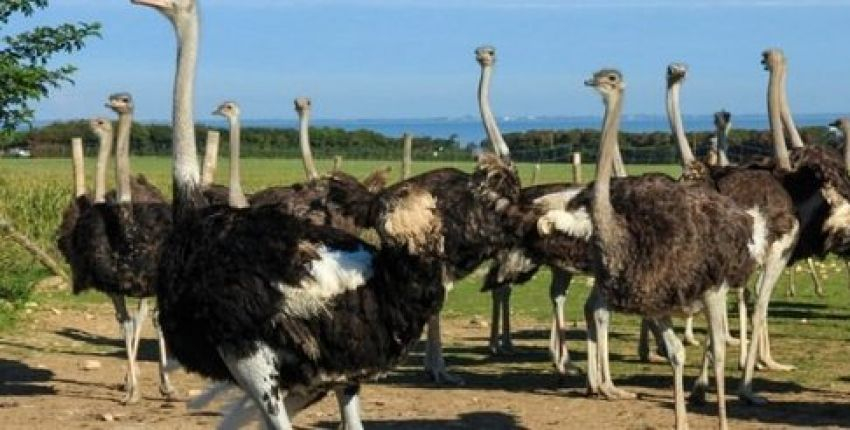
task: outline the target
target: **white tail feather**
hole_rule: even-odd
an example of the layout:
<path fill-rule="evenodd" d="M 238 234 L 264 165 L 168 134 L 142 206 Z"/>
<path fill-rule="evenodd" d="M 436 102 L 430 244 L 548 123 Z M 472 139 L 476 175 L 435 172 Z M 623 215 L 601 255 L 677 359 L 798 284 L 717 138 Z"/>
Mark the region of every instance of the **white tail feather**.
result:
<path fill-rule="evenodd" d="M 539 234 L 545 236 L 558 232 L 566 234 L 570 236 L 587 240 L 591 237 L 593 230 L 590 217 L 585 208 L 571 211 L 559 210 L 550 210 L 538 220 L 537 225 Z"/>

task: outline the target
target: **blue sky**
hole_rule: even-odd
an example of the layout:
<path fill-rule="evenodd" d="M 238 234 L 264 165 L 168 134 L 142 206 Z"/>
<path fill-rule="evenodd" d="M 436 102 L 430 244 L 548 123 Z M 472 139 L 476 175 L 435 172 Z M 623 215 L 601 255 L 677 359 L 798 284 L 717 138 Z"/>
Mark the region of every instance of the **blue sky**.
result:
<path fill-rule="evenodd" d="M 845 113 L 850 111 L 850 54 L 843 48 L 850 39 L 850 0 L 692 0 L 202 0 L 202 44 L 198 81 L 197 113 L 203 119 L 224 98 L 239 101 L 247 118 L 293 118 L 292 99 L 300 94 L 313 97 L 316 118 L 399 118 L 477 115 L 475 93 L 479 70 L 472 53 L 478 44 L 493 44 L 499 52 L 493 87 L 493 107 L 498 115 L 599 115 L 601 108 L 598 96 L 581 85 L 591 72 L 605 65 L 621 68 L 628 83 L 625 111 L 631 114 L 663 114 L 663 71 L 670 61 L 685 61 L 692 69 L 683 91 L 683 108 L 686 114 L 702 114 L 725 108 L 737 113 L 763 113 L 767 75 L 758 63 L 764 47 L 782 47 L 789 59 L 789 94 L 795 113 Z M 17 19 L 4 33 L 41 23 L 98 20 L 104 25 L 103 39 L 94 41 L 71 61 L 78 65 L 77 86 L 64 89 L 39 106 L 38 119 L 85 117 L 106 113 L 102 106 L 108 93 L 129 90 L 136 98 L 139 119 L 168 118 L 174 54 L 173 34 L 166 20 L 150 9 L 132 6 L 128 0 L 53 0 L 50 9 L 27 20 Z"/>

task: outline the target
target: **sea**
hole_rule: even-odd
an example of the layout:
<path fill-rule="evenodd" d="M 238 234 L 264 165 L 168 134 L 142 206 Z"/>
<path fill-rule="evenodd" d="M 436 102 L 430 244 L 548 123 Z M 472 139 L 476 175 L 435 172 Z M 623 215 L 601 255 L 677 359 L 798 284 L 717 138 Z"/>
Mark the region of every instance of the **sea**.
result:
<path fill-rule="evenodd" d="M 335 127 L 351 131 L 362 129 L 370 130 L 391 137 L 400 136 L 405 133 L 436 138 L 453 138 L 464 144 L 477 144 L 486 137 L 480 118 L 470 116 L 453 118 L 390 119 L 314 119 L 310 125 L 317 127 Z M 502 117 L 497 120 L 502 133 L 522 132 L 536 130 L 597 129 L 601 126 L 601 117 L 546 117 L 525 116 L 521 117 Z M 662 132 L 669 131 L 669 125 L 665 116 L 645 115 L 625 115 L 621 122 L 621 130 L 628 132 Z M 765 130 L 770 127 L 764 114 L 733 115 L 733 128 Z M 813 126 L 826 126 L 842 114 L 796 114 L 795 120 L 798 127 Z M 714 131 L 713 115 L 690 115 L 684 117 L 685 128 L 689 131 Z M 293 128 L 297 126 L 296 121 L 290 120 L 258 119 L 245 119 L 242 127 Z M 223 128 L 224 124 L 221 120 L 208 120 L 201 123 Z"/>

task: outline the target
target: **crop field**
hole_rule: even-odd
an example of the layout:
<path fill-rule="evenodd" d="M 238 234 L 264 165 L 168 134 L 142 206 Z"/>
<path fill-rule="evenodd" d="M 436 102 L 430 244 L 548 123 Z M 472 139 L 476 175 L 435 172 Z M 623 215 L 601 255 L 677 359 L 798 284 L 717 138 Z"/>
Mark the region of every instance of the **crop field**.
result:
<path fill-rule="evenodd" d="M 518 353 L 502 358 L 487 355 L 490 296 L 479 292 L 483 274 L 481 270 L 456 285 L 446 302 L 444 340 L 449 368 L 467 381 L 462 387 L 442 387 L 429 382 L 421 371 L 422 349 L 416 349 L 406 363 L 384 379 L 364 387 L 364 417 L 368 428 L 460 429 L 663 428 L 672 427 L 672 376 L 667 363 L 638 363 L 636 349 L 638 319 L 615 314 L 611 332 L 612 370 L 617 384 L 641 395 L 637 401 L 608 402 L 584 397 L 584 376 L 555 376 L 547 352 L 550 310 L 548 291 L 550 274 L 544 269 L 526 285 L 515 288 L 512 299 L 513 327 Z M 0 428 L 211 428 L 218 419 L 215 407 L 202 411 L 188 411 L 184 405 L 165 402 L 156 389 L 156 347 L 151 327 L 146 327 L 140 352 L 143 400 L 137 405 L 121 406 L 119 386 L 123 373 L 123 346 L 108 299 L 94 292 L 72 297 L 68 289 L 38 282 L 50 275 L 35 259 L 4 236 L 0 238 Z M 758 372 L 754 387 L 772 401 L 765 407 L 748 406 L 733 399 L 738 379 L 737 347 L 729 347 L 727 359 L 727 386 L 731 428 L 850 428 L 850 282 L 844 262 L 832 257 L 816 265 L 826 296 L 816 296 L 805 264 L 788 270 L 775 290 L 769 320 L 775 359 L 798 367 L 794 372 Z M 0 160 L 0 217 L 61 261 L 54 244 L 54 234 L 71 192 L 71 171 L 68 159 Z M 245 191 L 302 180 L 301 160 L 246 159 L 242 161 Z M 585 367 L 584 320 L 582 310 L 590 279 L 576 277 L 570 291 L 567 310 L 571 355 L 578 367 Z M 297 428 L 332 428 L 339 419 L 332 396 L 297 418 Z M 134 158 L 134 173 L 143 173 L 168 194 L 170 161 L 166 158 Z M 383 166 L 393 166 L 392 179 L 397 179 L 401 163 L 345 160 L 342 169 L 360 178 Z M 713 428 L 716 422 L 713 396 L 705 406 L 688 407 L 692 428 Z M 571 179 L 569 165 L 544 164 L 537 179 L 540 183 Z M 178 371 L 174 383 L 185 397 L 206 384 L 198 378 Z M 687 385 L 696 377 L 702 349 L 688 346 Z M 414 162 L 414 173 L 448 165 L 469 170 L 473 162 Z M 628 166 L 631 174 L 660 170 L 677 176 L 678 166 Z M 523 183 L 530 183 L 535 168 L 530 164 L 519 165 Z M 791 271 L 795 273 L 797 296 L 785 295 Z M 219 164 L 217 182 L 223 183 L 227 173 L 227 161 Z M 702 339 L 705 323 L 697 317 L 697 336 Z M 330 170 L 331 160 L 319 160 L 319 170 Z M 87 158 L 89 185 L 95 162 Z M 583 178 L 592 178 L 592 166 L 585 166 Z M 84 363 L 98 361 L 98 369 L 87 369 Z"/>

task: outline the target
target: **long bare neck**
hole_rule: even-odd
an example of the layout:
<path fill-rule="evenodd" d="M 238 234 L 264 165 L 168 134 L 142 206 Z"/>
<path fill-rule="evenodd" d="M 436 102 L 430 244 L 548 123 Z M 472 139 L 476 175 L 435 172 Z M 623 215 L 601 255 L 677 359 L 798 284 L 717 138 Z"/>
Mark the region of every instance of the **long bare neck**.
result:
<path fill-rule="evenodd" d="M 850 124 L 846 124 L 841 127 L 844 137 L 844 153 L 845 167 L 850 173 Z"/>
<path fill-rule="evenodd" d="M 305 109 L 303 110 L 299 110 L 299 140 L 301 148 L 305 173 L 307 180 L 315 180 L 320 177 L 316 168 L 310 144 L 309 131 L 310 111 Z"/>
<path fill-rule="evenodd" d="M 72 156 L 72 164 L 74 183 L 74 193 L 75 197 L 81 197 L 86 194 L 85 183 L 84 158 L 82 138 L 76 137 L 71 140 Z"/>
<path fill-rule="evenodd" d="M 610 186 L 612 170 L 617 148 L 617 136 L 619 128 L 622 98 L 620 93 L 612 93 L 605 98 L 605 114 L 603 124 L 603 129 L 599 152 L 596 179 L 594 186 L 594 191 L 592 213 L 592 219 L 598 235 L 603 244 L 614 244 L 617 240 L 617 226 L 614 219 L 614 213 L 610 198 Z"/>
<path fill-rule="evenodd" d="M 113 145 L 113 137 L 112 133 L 103 132 L 99 134 L 99 148 L 96 166 L 94 199 L 95 203 L 104 203 L 106 200 L 106 184 L 107 170 Z"/>
<path fill-rule="evenodd" d="M 238 117 L 234 116 L 229 118 L 230 124 L 230 139 L 229 143 L 230 149 L 230 167 L 229 190 L 228 202 L 231 207 L 242 208 L 248 207 L 248 203 L 241 187 L 241 175 L 240 168 L 241 164 L 240 157 L 241 133 L 241 125 Z"/>
<path fill-rule="evenodd" d="M 781 82 L 779 74 L 775 67 L 770 69 L 767 100 L 768 104 L 768 113 L 771 132 L 774 144 L 774 148 L 777 165 L 781 168 L 786 170 L 790 170 L 790 163 L 788 151 L 783 130 L 781 115 L 781 96 L 779 87 Z"/>
<path fill-rule="evenodd" d="M 681 82 L 676 82 L 668 86 L 667 97 L 667 112 L 671 130 L 675 137 L 680 154 L 683 168 L 687 169 L 695 160 L 694 156 L 684 131 L 679 95 L 681 86 Z"/>
<path fill-rule="evenodd" d="M 201 186 L 205 188 L 209 187 L 213 183 L 217 167 L 219 146 L 220 142 L 220 133 L 217 131 L 211 130 L 207 132 L 203 168 L 202 173 Z"/>
<path fill-rule="evenodd" d="M 781 113 L 781 118 L 784 126 L 788 131 L 791 141 L 792 148 L 801 148 L 805 146 L 800 134 L 794 122 L 790 109 L 787 93 L 787 69 L 784 64 L 780 73 L 779 83 L 780 81 Z"/>
<path fill-rule="evenodd" d="M 623 158 L 618 144 L 616 147 L 615 154 L 613 162 L 613 169 L 614 176 L 619 178 L 623 178 L 628 176 Z"/>
<path fill-rule="evenodd" d="M 196 12 L 191 16 L 185 18 L 175 25 L 177 36 L 177 67 L 175 77 L 173 108 L 173 136 L 174 168 L 173 166 L 175 207 L 190 204 L 199 189 L 199 170 L 196 146 L 193 109 L 194 105 L 194 91 L 198 43 L 198 18 Z"/>
<path fill-rule="evenodd" d="M 118 131 L 116 145 L 116 185 L 118 203 L 129 203 L 132 199 L 130 185 L 130 159 L 129 161 L 130 136 L 132 124 L 132 114 L 128 113 L 120 113 L 118 121 Z"/>
<path fill-rule="evenodd" d="M 412 149 L 413 139 L 412 135 L 405 133 L 403 139 L 404 145 L 403 149 L 402 170 L 402 180 L 408 179 L 412 174 Z"/>
<path fill-rule="evenodd" d="M 718 160 L 718 164 L 721 166 L 729 166 L 730 162 L 728 158 L 727 149 L 728 151 L 728 137 L 729 127 L 727 124 L 726 126 L 717 128 L 717 140 L 718 146 L 717 150 Z"/>
<path fill-rule="evenodd" d="M 480 78 L 478 95 L 480 112 L 488 138 L 493 146 L 495 153 L 499 156 L 504 158 L 509 157 L 509 150 L 498 127 L 491 109 L 489 96 L 492 73 L 492 65 L 482 65 Z"/>

